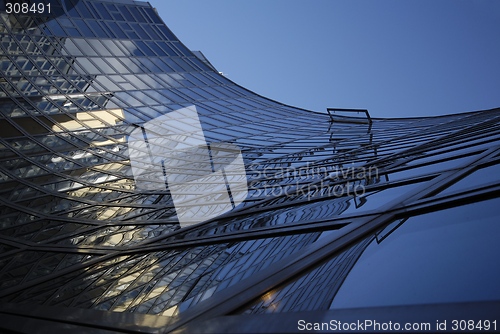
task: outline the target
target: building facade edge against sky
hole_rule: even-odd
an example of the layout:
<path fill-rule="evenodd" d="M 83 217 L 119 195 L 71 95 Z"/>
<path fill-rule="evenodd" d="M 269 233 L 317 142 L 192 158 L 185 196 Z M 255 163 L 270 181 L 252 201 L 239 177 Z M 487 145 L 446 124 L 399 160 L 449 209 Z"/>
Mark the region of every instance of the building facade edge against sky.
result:
<path fill-rule="evenodd" d="M 375 318 L 380 322 L 424 322 L 436 327 L 436 320 L 469 319 L 485 328 L 497 326 L 500 295 L 496 282 L 500 267 L 495 265 L 500 248 L 496 241 L 500 187 L 500 108 L 435 117 L 372 119 L 367 112 L 351 116 L 311 112 L 264 98 L 220 75 L 182 45 L 148 4 L 132 1 L 74 0 L 57 18 L 0 13 L 0 70 L 3 80 L 0 86 L 0 264 L 0 328 L 24 332 L 61 330 L 131 332 L 301 332 L 300 320 L 310 324 L 333 318 L 343 322 Z M 178 216 L 184 205 L 202 215 L 215 203 L 217 214 L 202 222 Z M 191 182 L 209 175 L 216 193 L 193 188 Z M 396 261 L 386 254 L 399 254 L 404 261 Z M 408 275 L 415 281 L 408 287 Z M 364 296 L 352 298 L 359 290 Z"/>

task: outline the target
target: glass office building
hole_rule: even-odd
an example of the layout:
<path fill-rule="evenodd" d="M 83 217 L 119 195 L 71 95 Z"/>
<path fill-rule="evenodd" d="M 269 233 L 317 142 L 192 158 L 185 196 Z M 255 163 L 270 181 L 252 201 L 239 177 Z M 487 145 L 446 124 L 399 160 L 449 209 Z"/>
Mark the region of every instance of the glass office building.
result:
<path fill-rule="evenodd" d="M 22 13 L 9 13 L 3 7 L 0 16 L 0 329 L 23 332 L 250 332 L 311 331 L 326 323 L 332 331 L 335 324 L 370 319 L 385 323 L 417 321 L 437 326 L 436 321 L 471 320 L 498 330 L 500 302 L 500 241 L 500 108 L 435 117 L 386 119 L 371 117 L 367 110 L 330 109 L 326 112 L 303 110 L 258 95 L 221 76 L 201 52 L 192 52 L 178 40 L 148 3 L 129 0 L 50 0 L 42 11 Z M 205 219 L 183 225 L 174 197 L 178 195 L 161 174 L 160 164 L 145 178 L 156 186 L 146 186 L 137 169 L 147 155 L 132 156 L 133 149 L 153 145 L 146 137 L 147 124 L 181 110 L 195 110 L 210 156 L 212 174 L 229 164 L 236 155 L 216 155 L 221 143 L 240 149 L 247 189 L 238 202 L 233 186 L 190 199 L 189 209 Z M 209 211 L 224 204 L 228 193 L 232 206 L 214 215 Z M 137 133 L 144 146 L 131 144 Z M 154 128 L 159 138 L 162 134 L 162 123 Z"/>

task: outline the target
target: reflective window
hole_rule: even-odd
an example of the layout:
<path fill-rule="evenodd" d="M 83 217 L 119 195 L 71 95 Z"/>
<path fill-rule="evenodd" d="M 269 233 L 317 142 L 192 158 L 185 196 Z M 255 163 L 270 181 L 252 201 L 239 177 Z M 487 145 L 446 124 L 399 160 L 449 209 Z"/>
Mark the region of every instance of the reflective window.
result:
<path fill-rule="evenodd" d="M 449 194 L 455 192 L 462 191 L 468 189 L 476 189 L 482 186 L 493 185 L 500 185 L 500 164 L 496 164 L 491 166 L 490 166 L 479 169 L 464 177 L 464 178 L 453 184 L 441 192 L 440 194 Z"/>
<path fill-rule="evenodd" d="M 96 9 L 95 10 L 95 11 L 102 19 L 111 20 L 112 18 L 109 12 L 105 8 L 102 2 L 92 2 L 88 4 Z"/>
<path fill-rule="evenodd" d="M 246 313 L 281 312 L 351 307 L 487 300 L 499 300 L 497 255 L 499 250 L 495 190 L 499 183 L 498 157 L 481 154 L 498 148 L 500 109 L 428 118 L 400 119 L 373 119 L 370 124 L 349 117 L 339 118 L 290 106 L 259 96 L 219 74 L 201 53 L 193 53 L 176 38 L 149 4 L 130 0 L 64 0 L 66 10 L 53 2 L 58 17 L 46 18 L 0 14 L 0 303 L 25 303 L 49 313 L 50 306 L 77 308 L 83 315 L 93 309 L 115 312 L 138 313 L 173 316 L 197 305 L 202 312 L 207 311 L 201 302 L 225 290 L 229 295 L 222 313 L 215 305 L 214 314 L 230 314 L 249 302 Z M 151 150 L 151 143 L 170 135 L 163 126 L 155 125 L 155 137 L 146 139 L 146 122 L 192 107 L 198 108 L 200 147 L 212 157 L 210 164 L 191 166 L 199 175 L 222 175 L 226 183 L 233 176 L 228 164 L 214 163 L 214 156 L 230 161 L 232 156 L 213 149 L 222 142 L 239 147 L 243 161 L 238 172 L 246 199 L 236 205 L 232 186 L 196 198 L 198 182 L 181 195 L 187 199 L 189 210 L 201 212 L 227 195 L 234 209 L 190 227 L 179 223 L 184 205 L 176 208 L 166 176 L 173 171 Z M 470 173 L 441 193 L 446 195 L 464 190 L 458 197 L 442 196 L 435 203 L 432 190 L 441 177 L 464 168 Z M 337 249 L 329 258 L 317 258 L 317 253 L 337 245 L 354 228 L 358 239 Z M 152 159 L 138 175 L 131 142 L 139 136 L 141 159 Z M 165 142 L 180 146 L 196 138 L 184 132 Z M 141 189 L 141 178 L 154 178 L 160 189 Z M 373 219 L 391 223 L 379 231 L 368 230 Z M 282 269 L 299 255 L 305 257 L 291 271 Z M 110 330 L 120 332 L 121 322 L 106 323 Z M 178 129 L 191 121 L 185 117 L 172 127 Z M 362 173 L 375 166 L 377 175 Z M 480 198 L 486 201 L 465 205 Z"/>
<path fill-rule="evenodd" d="M 473 161 L 474 157 L 467 156 L 465 157 L 457 158 L 452 160 L 444 161 L 419 167 L 389 174 L 389 180 L 394 181 L 410 178 L 412 177 L 441 172 L 452 169 L 458 169 L 465 165 L 469 162 Z"/>
<path fill-rule="evenodd" d="M 495 208 L 500 202 L 499 198 L 395 221 L 373 235 L 369 235 L 357 243 L 340 252 L 329 260 L 281 287 L 269 291 L 243 310 L 242 313 L 263 313 L 307 311 L 333 309 L 458 302 L 498 300 L 500 296 L 500 291 L 497 287 L 497 278 L 500 273 L 497 256 L 500 251 L 500 244 L 496 241 L 500 231 L 500 226 L 497 222 L 500 215 Z"/>
<path fill-rule="evenodd" d="M 76 25 L 84 37 L 95 37 L 95 35 L 90 29 L 84 20 L 76 19 L 74 19 L 74 21 Z"/>
<path fill-rule="evenodd" d="M 342 308 L 435 303 L 496 300 L 500 299 L 497 279 L 500 275 L 500 265 L 496 256 L 500 253 L 500 244 L 497 239 L 500 234 L 499 213 L 496 208 L 500 203 L 499 198 L 413 217 L 409 219 L 378 244 L 375 240 L 366 248 L 340 288 L 330 308 Z"/>

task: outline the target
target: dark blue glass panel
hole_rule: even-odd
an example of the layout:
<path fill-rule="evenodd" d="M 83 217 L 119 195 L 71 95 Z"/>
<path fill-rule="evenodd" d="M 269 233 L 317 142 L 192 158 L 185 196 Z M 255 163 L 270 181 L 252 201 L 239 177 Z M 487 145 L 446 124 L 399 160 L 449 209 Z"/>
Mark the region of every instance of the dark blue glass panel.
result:
<path fill-rule="evenodd" d="M 80 0 L 81 1 L 77 1 L 76 7 L 82 18 L 91 19 L 95 18 L 93 16 L 86 6 L 84 1 Z M 75 1 L 77 0 L 72 0 Z"/>
<path fill-rule="evenodd" d="M 154 42 L 148 41 L 146 43 L 150 49 L 152 49 L 156 54 L 156 55 L 160 56 L 164 56 L 166 55 L 164 51 Z"/>
<path fill-rule="evenodd" d="M 99 25 L 102 29 L 106 35 L 107 37 L 111 38 L 115 38 L 117 37 L 110 29 L 106 24 L 106 23 L 102 21 L 100 22 L 94 21 L 95 26 L 96 25 Z"/>
<path fill-rule="evenodd" d="M 178 56 L 176 52 L 172 49 L 168 43 L 162 42 L 161 41 L 157 43 L 163 50 L 168 56 Z"/>
<path fill-rule="evenodd" d="M 130 10 L 131 14 L 137 19 L 134 21 L 141 22 L 147 22 L 140 11 L 137 7 L 131 7 Z"/>
<path fill-rule="evenodd" d="M 119 38 L 127 39 L 128 38 L 127 36 L 119 26 L 115 22 L 109 21 L 110 22 L 106 22 L 106 23 L 111 31 Z"/>
<path fill-rule="evenodd" d="M 177 40 L 174 35 L 166 26 L 162 25 L 157 25 L 159 26 L 153 26 L 155 27 L 163 34 L 166 39 L 174 41 L 175 40 Z"/>
<path fill-rule="evenodd" d="M 154 40 L 158 40 L 161 39 L 157 32 L 149 25 L 142 25 L 142 26 L 147 33 L 149 34 L 150 38 Z"/>
<path fill-rule="evenodd" d="M 132 15 L 129 10 L 128 10 L 126 6 L 120 6 L 118 7 L 121 13 L 126 20 L 126 21 L 130 22 L 134 22 L 135 21 L 135 17 L 133 16 Z"/>
<path fill-rule="evenodd" d="M 86 21 L 86 22 L 90 27 L 93 31 L 97 37 L 104 38 L 105 38 L 109 37 L 107 33 L 103 30 L 97 21 L 89 20 Z"/>
<path fill-rule="evenodd" d="M 156 14 L 152 8 L 144 8 L 145 12 L 149 15 L 149 19 L 150 17 L 154 23 L 162 24 L 163 23 L 159 16 Z"/>
<path fill-rule="evenodd" d="M 169 60 L 171 60 L 176 63 L 179 64 L 177 65 L 183 69 L 180 71 L 185 71 L 187 72 L 195 70 L 186 62 L 179 60 L 182 58 L 173 58 Z"/>
<path fill-rule="evenodd" d="M 153 23 L 152 19 L 151 19 L 145 11 L 145 8 L 143 7 L 138 9 L 141 14 L 142 19 L 143 17 L 143 21 L 139 20 L 140 22 L 149 23 Z"/>
<path fill-rule="evenodd" d="M 118 10 L 116 6 L 115 5 L 115 4 L 107 2 L 103 5 L 105 6 L 107 11 L 112 12 L 118 12 Z"/>
<path fill-rule="evenodd" d="M 169 67 L 173 69 L 177 72 L 183 72 L 184 70 L 176 63 L 170 58 L 163 58 L 162 61 L 166 62 Z"/>
<path fill-rule="evenodd" d="M 95 12 L 99 14 L 101 19 L 111 20 L 112 18 L 108 11 L 107 11 L 102 3 L 96 2 L 91 3 L 91 6 L 94 6 L 95 10 Z"/>
<path fill-rule="evenodd" d="M 132 28 L 137 34 L 141 39 L 150 39 L 149 35 L 144 31 L 138 23 L 130 23 L 130 25 Z"/>
<path fill-rule="evenodd" d="M 436 163 L 423 166 L 389 174 L 390 181 L 401 180 L 418 176 L 423 175 L 435 173 L 445 171 L 450 169 L 459 168 L 468 162 L 472 161 L 473 157 L 467 156 L 459 158 Z"/>
<path fill-rule="evenodd" d="M 66 8 L 68 9 L 67 13 L 72 17 L 80 17 L 80 15 L 76 9 L 75 6 L 76 2 L 75 4 L 74 0 L 66 0 Z"/>
<path fill-rule="evenodd" d="M 79 30 L 75 28 L 66 27 L 65 30 L 66 30 L 68 35 L 72 37 L 82 37 L 82 36 Z"/>
<path fill-rule="evenodd" d="M 441 194 L 447 194 L 452 193 L 457 191 L 461 191 L 469 189 L 476 189 L 481 186 L 494 185 L 500 184 L 500 164 L 497 164 L 483 168 L 482 168 L 473 172 L 441 192 Z"/>
<path fill-rule="evenodd" d="M 174 72 L 174 70 L 163 61 L 159 59 L 157 59 L 156 63 L 155 61 L 156 66 L 160 67 L 163 71 L 167 73 L 172 72 Z"/>
<path fill-rule="evenodd" d="M 129 39 L 140 39 L 138 34 L 134 31 L 126 31 L 126 33 Z"/>
<path fill-rule="evenodd" d="M 126 19 L 118 12 L 111 12 L 111 14 L 114 20 L 119 21 L 126 21 Z"/>
<path fill-rule="evenodd" d="M 46 26 L 50 29 L 51 33 L 45 29 L 44 30 L 47 34 L 57 36 L 64 36 L 65 34 L 58 22 L 55 20 L 51 20 L 46 23 Z"/>
<path fill-rule="evenodd" d="M 178 42 L 173 42 L 172 44 L 180 51 L 182 55 L 187 56 L 192 56 L 192 54 L 182 43 Z"/>
<path fill-rule="evenodd" d="M 199 67 L 199 69 L 203 71 L 208 70 L 210 70 L 208 66 L 202 62 L 197 58 L 192 58 L 186 59 L 194 63 Z"/>
<path fill-rule="evenodd" d="M 500 213 L 497 209 L 500 205 L 500 198 L 490 200 L 448 209 L 409 218 L 404 224 L 395 230 L 379 243 L 375 241 L 368 246 L 345 280 L 333 301 L 331 308 L 344 308 L 434 303 L 482 301 L 500 299 L 500 290 L 498 286 L 498 277 L 500 277 L 500 263 L 497 258 L 500 253 L 500 244 L 497 239 L 500 234 Z"/>
<path fill-rule="evenodd" d="M 94 6 L 91 6 L 93 5 L 89 3 L 87 8 L 92 15 L 95 19 L 99 19 L 103 18 L 96 12 L 98 11 L 96 11 Z"/>
<path fill-rule="evenodd" d="M 88 37 L 95 37 L 95 34 L 93 33 L 85 22 L 85 21 L 78 19 L 74 19 L 75 24 L 76 24 L 83 36 Z"/>

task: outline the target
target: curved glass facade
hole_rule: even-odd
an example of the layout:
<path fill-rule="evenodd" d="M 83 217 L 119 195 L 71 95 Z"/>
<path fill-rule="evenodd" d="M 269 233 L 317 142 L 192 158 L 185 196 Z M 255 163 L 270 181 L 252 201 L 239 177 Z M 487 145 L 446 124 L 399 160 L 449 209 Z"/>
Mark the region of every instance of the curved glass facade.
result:
<path fill-rule="evenodd" d="M 148 3 L 124 0 L 51 0 L 52 13 L 0 14 L 0 328 L 24 332 L 60 330 L 118 332 L 181 330 L 215 332 L 298 331 L 297 316 L 319 320 L 332 315 L 349 318 L 346 308 L 370 309 L 378 315 L 383 307 L 393 307 L 404 318 L 406 305 L 443 304 L 463 316 L 462 302 L 481 306 L 486 317 L 499 308 L 500 292 L 495 280 L 500 274 L 498 262 L 498 212 L 500 145 L 500 109 L 424 118 L 378 119 L 361 110 L 328 109 L 328 113 L 300 109 L 259 96 L 219 74 L 201 53 L 188 50 L 174 35 Z M 411 314 L 427 314 L 423 306 Z M 254 322 L 265 318 L 267 326 Z"/>

